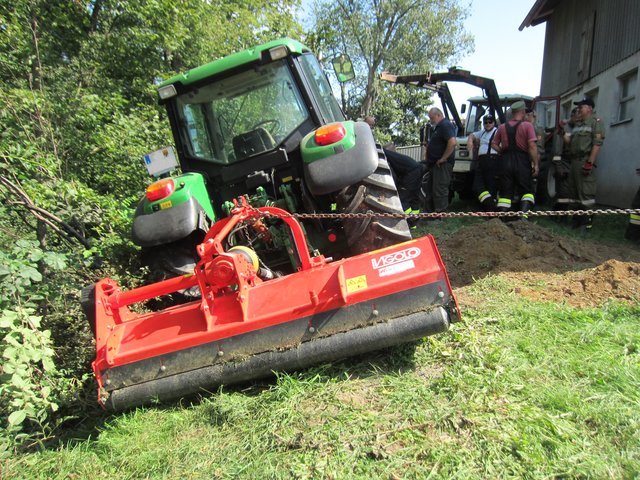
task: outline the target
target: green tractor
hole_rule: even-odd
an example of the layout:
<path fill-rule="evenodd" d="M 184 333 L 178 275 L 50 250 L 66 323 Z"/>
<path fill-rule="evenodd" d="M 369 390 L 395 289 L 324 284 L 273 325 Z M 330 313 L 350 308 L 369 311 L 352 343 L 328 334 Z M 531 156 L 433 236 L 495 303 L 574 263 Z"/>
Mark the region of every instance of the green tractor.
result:
<path fill-rule="evenodd" d="M 366 122 L 347 121 L 332 94 L 330 85 L 316 58 L 301 43 L 284 38 L 221 59 L 165 81 L 159 88 L 160 101 L 167 107 L 182 175 L 161 178 L 148 187 L 134 218 L 133 235 L 157 270 L 169 278 L 125 292 L 113 279 L 106 278 L 83 290 L 82 303 L 95 335 L 96 356 L 92 366 L 97 384 L 98 402 L 107 409 L 120 410 L 153 401 L 166 401 L 232 384 L 362 354 L 448 330 L 450 323 L 460 320 L 460 313 L 433 236 L 412 239 L 389 167 Z M 163 177 L 177 161 L 168 147 L 144 157 L 150 172 Z M 168 307 L 152 312 L 128 306 L 171 295 Z"/>
<path fill-rule="evenodd" d="M 234 54 L 173 77 L 160 84 L 158 91 L 161 104 L 166 106 L 182 175 L 161 178 L 149 186 L 136 211 L 133 224 L 133 239 L 143 250 L 152 270 L 164 278 L 192 273 L 198 259 L 196 247 L 216 221 L 229 215 L 240 197 L 245 197 L 253 207 L 274 206 L 295 214 L 358 213 L 403 213 L 391 171 L 367 124 L 346 120 L 318 60 L 302 43 L 289 39 L 280 39 Z M 302 221 L 310 250 L 338 259 L 411 240 L 409 226 L 404 218 L 370 216 L 333 218 L 319 217 Z M 240 229 L 229 236 L 230 245 L 244 245 L 257 252 L 262 272 L 266 277 L 289 273 L 299 268 L 287 229 L 275 220 Z M 170 155 L 171 149 L 163 149 L 164 155 Z"/>

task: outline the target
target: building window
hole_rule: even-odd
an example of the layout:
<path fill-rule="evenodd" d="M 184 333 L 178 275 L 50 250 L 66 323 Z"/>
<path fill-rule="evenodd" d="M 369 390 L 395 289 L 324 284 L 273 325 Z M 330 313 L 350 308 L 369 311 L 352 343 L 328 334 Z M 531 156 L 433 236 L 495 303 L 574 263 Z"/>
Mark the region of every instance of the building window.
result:
<path fill-rule="evenodd" d="M 637 82 L 637 69 L 618 78 L 620 90 L 619 104 L 618 117 L 618 121 L 628 120 L 632 119 L 632 108 L 636 96 Z"/>

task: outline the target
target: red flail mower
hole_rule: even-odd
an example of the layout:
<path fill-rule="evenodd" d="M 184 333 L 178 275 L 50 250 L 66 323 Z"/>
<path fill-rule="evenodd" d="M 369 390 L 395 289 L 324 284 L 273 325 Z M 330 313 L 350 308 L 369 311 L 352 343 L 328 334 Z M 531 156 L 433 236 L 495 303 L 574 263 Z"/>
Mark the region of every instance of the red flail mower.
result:
<path fill-rule="evenodd" d="M 433 238 L 429 235 L 375 251 L 335 261 L 309 252 L 302 226 L 287 211 L 273 207 L 253 208 L 245 202 L 237 202 L 232 215 L 215 223 L 197 249 L 200 259 L 193 273 L 124 292 L 111 278 L 99 281 L 91 291 L 96 314 L 90 320 L 95 322 L 96 358 L 92 365 L 97 382 L 99 404 L 110 410 L 119 410 L 154 401 L 165 401 L 212 389 L 222 384 L 233 384 L 267 376 L 276 371 L 291 371 L 395 345 L 447 330 L 450 323 L 461 318 L 442 260 Z M 288 227 L 299 266 L 296 272 L 264 281 L 258 276 L 259 264 L 256 255 L 247 247 L 224 248 L 226 236 L 241 224 L 259 225 L 265 217 L 280 218 Z M 137 313 L 129 309 L 130 305 L 198 286 L 201 295 L 197 300 L 155 312 Z"/>

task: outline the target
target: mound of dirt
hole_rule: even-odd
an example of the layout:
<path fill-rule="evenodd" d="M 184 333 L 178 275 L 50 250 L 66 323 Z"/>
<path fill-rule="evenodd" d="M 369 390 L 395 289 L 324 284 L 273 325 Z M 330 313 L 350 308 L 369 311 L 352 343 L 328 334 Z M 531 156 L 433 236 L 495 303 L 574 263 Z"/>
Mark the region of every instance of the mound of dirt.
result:
<path fill-rule="evenodd" d="M 634 303 L 640 302 L 640 263 L 628 262 L 622 262 L 615 260 L 609 260 L 599 266 L 578 271 L 561 274 L 546 274 L 537 272 L 529 273 L 515 273 L 509 272 L 501 274 L 511 280 L 515 284 L 514 290 L 519 294 L 532 299 L 560 303 L 565 303 L 579 307 L 594 307 L 600 305 L 609 299 L 614 299 Z"/>
<path fill-rule="evenodd" d="M 530 222 L 515 222 L 505 223 L 497 219 L 465 227 L 449 237 L 438 239 L 438 246 L 445 262 L 453 288 L 462 287 L 489 274 L 505 275 L 514 285 L 514 289 L 525 296 L 548 301 L 566 302 L 576 306 L 596 306 L 611 298 L 632 302 L 640 302 L 640 251 L 622 246 L 604 245 L 586 240 L 580 241 L 555 235 L 547 229 Z"/>

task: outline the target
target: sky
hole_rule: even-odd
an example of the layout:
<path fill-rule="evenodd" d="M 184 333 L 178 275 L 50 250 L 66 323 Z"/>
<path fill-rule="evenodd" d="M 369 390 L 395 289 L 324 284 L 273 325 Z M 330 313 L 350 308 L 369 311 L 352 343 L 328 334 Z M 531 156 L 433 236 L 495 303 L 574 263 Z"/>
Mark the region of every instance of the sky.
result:
<path fill-rule="evenodd" d="M 519 27 L 534 4 L 536 0 L 473 0 L 470 15 L 465 22 L 465 29 L 474 36 L 475 42 L 474 52 L 457 61 L 456 65 L 474 74 L 495 79 L 498 93 L 503 94 L 518 93 L 533 96 L 539 95 L 546 23 L 518 31 Z M 468 97 L 480 95 L 480 89 L 460 83 L 448 83 L 458 109 Z"/>

